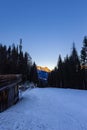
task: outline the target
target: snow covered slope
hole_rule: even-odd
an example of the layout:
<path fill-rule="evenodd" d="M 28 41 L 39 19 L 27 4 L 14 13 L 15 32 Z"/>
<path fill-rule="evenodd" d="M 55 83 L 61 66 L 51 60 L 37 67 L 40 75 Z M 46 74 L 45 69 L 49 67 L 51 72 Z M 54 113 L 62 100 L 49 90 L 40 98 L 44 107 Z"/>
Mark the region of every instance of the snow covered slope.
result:
<path fill-rule="evenodd" d="M 46 80 L 47 80 L 48 76 L 48 72 L 42 71 L 43 70 L 39 70 L 37 71 L 39 79 Z"/>
<path fill-rule="evenodd" d="M 87 91 L 76 90 L 68 89 L 47 88 L 46 88 L 36 88 L 29 91 L 28 89 L 25 93 L 24 91 L 23 99 L 17 104 L 2 113 L 0 113 L 0 130 L 87 130 Z"/>
<path fill-rule="evenodd" d="M 38 66 L 37 67 L 38 78 L 44 81 L 47 81 L 48 75 L 49 71 L 50 73 L 51 71 L 48 67 L 44 67 Z"/>

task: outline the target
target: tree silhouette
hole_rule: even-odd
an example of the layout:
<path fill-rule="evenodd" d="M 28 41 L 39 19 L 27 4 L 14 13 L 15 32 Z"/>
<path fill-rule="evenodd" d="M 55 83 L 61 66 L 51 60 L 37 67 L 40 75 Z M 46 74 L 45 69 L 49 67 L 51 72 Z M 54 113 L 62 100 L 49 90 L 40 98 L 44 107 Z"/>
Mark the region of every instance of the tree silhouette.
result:
<path fill-rule="evenodd" d="M 8 47 L 8 49 L 4 44 L 4 47 L 1 43 L 0 46 L 0 74 L 22 74 L 23 80 L 29 80 L 30 73 L 30 69 L 32 65 L 32 60 L 30 56 L 26 51 L 25 54 L 22 50 L 22 40 L 20 40 L 20 42 L 19 46 L 15 46 L 15 44 L 11 44 L 13 45 Z"/>
<path fill-rule="evenodd" d="M 81 52 L 81 58 L 82 72 L 82 76 L 84 89 L 87 89 L 87 72 L 86 68 L 87 64 L 87 36 L 85 36 L 83 42 L 83 46 Z"/>
<path fill-rule="evenodd" d="M 38 79 L 37 68 L 35 62 L 34 62 L 31 68 L 30 75 L 30 81 L 36 84 L 38 83 Z"/>

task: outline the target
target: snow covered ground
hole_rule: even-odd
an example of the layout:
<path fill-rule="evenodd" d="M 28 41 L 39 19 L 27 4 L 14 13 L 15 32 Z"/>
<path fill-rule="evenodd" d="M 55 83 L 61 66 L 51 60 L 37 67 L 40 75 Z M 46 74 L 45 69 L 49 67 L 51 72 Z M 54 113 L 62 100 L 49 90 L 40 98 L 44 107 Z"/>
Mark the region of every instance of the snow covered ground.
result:
<path fill-rule="evenodd" d="M 33 88 L 35 89 L 25 91 L 23 95 L 23 98 L 18 103 L 2 113 L 0 113 L 0 130 L 87 130 L 87 91 L 76 90 L 68 89 L 47 88 Z"/>

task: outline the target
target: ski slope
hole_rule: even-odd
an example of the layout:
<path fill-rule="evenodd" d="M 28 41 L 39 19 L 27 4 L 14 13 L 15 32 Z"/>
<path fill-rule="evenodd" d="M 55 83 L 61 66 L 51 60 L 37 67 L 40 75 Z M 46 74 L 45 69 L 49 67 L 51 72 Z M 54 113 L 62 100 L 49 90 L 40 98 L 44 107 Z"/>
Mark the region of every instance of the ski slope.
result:
<path fill-rule="evenodd" d="M 66 89 L 48 88 L 36 88 L 34 89 L 25 91 L 23 94 L 23 99 L 18 102 L 18 103 L 7 110 L 1 113 L 0 114 L 0 130 L 87 130 L 87 91 L 81 90 Z"/>

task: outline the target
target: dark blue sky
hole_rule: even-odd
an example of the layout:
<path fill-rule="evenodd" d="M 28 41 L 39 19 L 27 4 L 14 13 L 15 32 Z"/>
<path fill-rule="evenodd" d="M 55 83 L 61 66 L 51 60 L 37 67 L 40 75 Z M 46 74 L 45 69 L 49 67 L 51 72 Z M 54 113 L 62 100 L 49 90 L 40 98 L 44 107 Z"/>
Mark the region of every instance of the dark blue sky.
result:
<path fill-rule="evenodd" d="M 79 54 L 80 52 L 84 36 L 87 35 L 87 0 L 0 0 L 0 42 L 4 44 L 11 45 L 14 41 L 15 45 L 19 43 L 19 39 L 22 38 L 23 40 L 23 50 L 29 52 L 32 58 L 36 63 L 37 65 L 46 66 L 52 68 L 56 65 L 59 53 L 63 58 L 67 55 L 65 54 L 70 54 L 72 46 L 72 44 L 74 41 Z"/>

